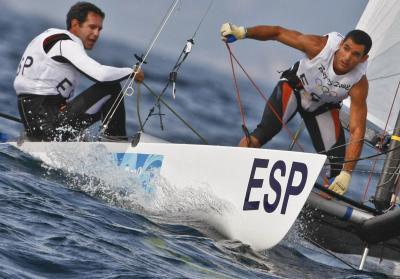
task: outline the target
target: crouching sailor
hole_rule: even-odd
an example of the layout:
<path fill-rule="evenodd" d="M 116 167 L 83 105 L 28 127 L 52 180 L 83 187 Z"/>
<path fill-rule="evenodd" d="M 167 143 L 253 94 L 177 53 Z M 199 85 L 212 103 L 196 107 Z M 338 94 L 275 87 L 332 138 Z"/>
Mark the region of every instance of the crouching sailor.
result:
<path fill-rule="evenodd" d="M 21 60 L 14 83 L 14 87 L 18 97 L 18 108 L 28 139 L 36 141 L 64 141 L 73 139 L 82 131 L 97 121 L 106 117 L 121 91 L 120 81 L 129 77 L 134 71 L 130 68 L 119 68 L 101 65 L 87 55 L 86 50 L 91 50 L 97 42 L 101 32 L 105 15 L 100 9 L 91 3 L 79 2 L 71 7 L 67 15 L 67 30 L 55 29 L 49 29 L 33 39 L 27 47 Z M 105 135 L 126 137 L 124 104 L 122 100 L 118 106 L 105 131 Z M 74 93 L 80 74 L 84 74 L 96 83 L 74 98 Z M 141 82 L 144 78 L 143 72 L 139 71 L 135 76 L 135 80 Z"/>
<path fill-rule="evenodd" d="M 297 31 L 277 26 L 261 25 L 247 28 L 229 23 L 224 23 L 221 28 L 221 38 L 224 42 L 231 43 L 239 39 L 253 39 L 263 41 L 274 40 L 303 52 L 306 56 L 283 73 L 268 102 L 265 107 L 261 121 L 251 134 L 242 138 L 238 146 L 245 147 L 260 147 L 268 142 L 282 129 L 283 125 L 288 123 L 298 111 L 305 123 L 315 148 L 318 152 L 326 154 L 331 158 L 330 177 L 336 177 L 329 189 L 343 195 L 348 189 L 351 178 L 351 174 L 361 153 L 366 124 L 367 107 L 366 100 L 368 93 L 368 81 L 366 75 L 368 53 L 372 45 L 371 37 L 362 30 L 352 30 L 344 37 L 335 31 L 324 36 L 314 35 L 305 35 Z M 341 102 L 350 96 L 350 117 L 349 121 L 350 137 L 348 147 L 345 146 L 344 131 L 339 119 L 339 110 L 341 106 Z M 345 158 L 345 163 L 340 162 Z"/>

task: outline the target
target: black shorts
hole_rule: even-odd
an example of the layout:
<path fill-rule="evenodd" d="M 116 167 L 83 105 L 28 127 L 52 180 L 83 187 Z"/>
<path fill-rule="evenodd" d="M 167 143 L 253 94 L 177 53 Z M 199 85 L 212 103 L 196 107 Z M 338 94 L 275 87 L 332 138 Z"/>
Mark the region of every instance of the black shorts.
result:
<path fill-rule="evenodd" d="M 70 101 L 68 102 L 59 95 L 53 96 L 45 96 L 29 94 L 20 94 L 18 97 L 18 107 L 26 132 L 28 139 L 34 141 L 67 141 L 76 138 L 80 133 L 98 120 L 104 119 L 121 92 L 121 87 L 119 83 L 96 83 Z M 125 112 L 123 99 L 117 108 L 104 134 L 114 136 L 126 136 L 125 122 Z"/>

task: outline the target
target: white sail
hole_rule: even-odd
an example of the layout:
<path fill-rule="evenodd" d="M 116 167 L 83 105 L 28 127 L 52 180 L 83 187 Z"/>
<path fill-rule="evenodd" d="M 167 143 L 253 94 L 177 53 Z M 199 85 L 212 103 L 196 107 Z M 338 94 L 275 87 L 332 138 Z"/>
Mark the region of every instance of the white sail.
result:
<path fill-rule="evenodd" d="M 356 29 L 360 29 L 367 32 L 371 36 L 373 43 L 369 56 L 369 61 L 367 75 L 369 81 L 368 108 L 368 120 L 383 130 L 389 116 L 389 112 L 396 94 L 396 90 L 400 81 L 400 1 L 396 0 L 369 0 L 367 5 L 357 25 Z M 389 121 L 387 129 L 390 133 L 394 128 L 395 124 L 400 108 L 400 96 L 397 96 Z M 347 99 L 344 105 L 349 106 L 349 99 Z"/>

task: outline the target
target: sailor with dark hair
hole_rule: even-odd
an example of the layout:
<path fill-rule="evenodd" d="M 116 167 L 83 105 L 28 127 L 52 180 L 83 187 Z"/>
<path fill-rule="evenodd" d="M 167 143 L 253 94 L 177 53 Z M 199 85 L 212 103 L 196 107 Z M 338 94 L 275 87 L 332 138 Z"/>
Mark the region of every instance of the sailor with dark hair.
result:
<path fill-rule="evenodd" d="M 366 73 L 368 53 L 372 45 L 371 37 L 363 31 L 359 30 L 350 31 L 345 37 L 335 31 L 324 36 L 312 35 L 305 35 L 297 31 L 289 30 L 279 26 L 258 26 L 247 28 L 229 23 L 224 23 L 221 28 L 221 39 L 228 43 L 247 38 L 264 41 L 269 40 L 274 40 L 304 52 L 305 57 L 283 73 L 268 102 L 265 107 L 261 121 L 251 134 L 241 139 L 239 146 L 259 148 L 270 140 L 281 130 L 283 125 L 289 122 L 298 111 L 305 123 L 316 151 L 332 156 L 330 160 L 332 164 L 329 177 L 337 177 L 328 188 L 342 195 L 347 191 L 351 180 L 351 173 L 361 152 L 366 125 L 368 84 Z M 349 96 L 351 97 L 350 117 L 349 121 L 350 137 L 347 149 L 345 145 L 345 137 L 343 128 L 339 119 L 339 112 L 342 101 Z M 350 162 L 343 164 L 343 159 Z"/>
<path fill-rule="evenodd" d="M 99 120 L 104 120 L 117 98 L 121 90 L 120 81 L 133 75 L 134 71 L 130 68 L 119 68 L 102 65 L 88 56 L 85 50 L 91 50 L 99 38 L 105 15 L 99 8 L 89 2 L 79 2 L 71 7 L 67 15 L 67 30 L 57 29 L 49 29 L 35 37 L 27 47 L 22 57 L 13 86 L 18 96 L 18 107 L 28 139 L 36 141 L 65 141 L 74 139 L 80 132 Z M 105 130 L 107 136 L 126 137 L 124 101 L 122 101 L 116 109 L 114 114 Z M 77 85 L 80 74 L 84 74 L 96 83 L 74 98 L 74 91 Z M 136 81 L 141 82 L 144 77 L 143 72 L 139 71 L 135 76 Z"/>
<path fill-rule="evenodd" d="M 88 2 L 77 2 L 76 4 L 72 6 L 67 14 L 66 20 L 67 30 L 71 29 L 72 25 L 72 20 L 75 19 L 82 23 L 83 22 L 85 21 L 87 16 L 89 12 L 92 12 L 98 15 L 104 20 L 105 16 L 104 12 L 99 8 L 93 4 Z"/>

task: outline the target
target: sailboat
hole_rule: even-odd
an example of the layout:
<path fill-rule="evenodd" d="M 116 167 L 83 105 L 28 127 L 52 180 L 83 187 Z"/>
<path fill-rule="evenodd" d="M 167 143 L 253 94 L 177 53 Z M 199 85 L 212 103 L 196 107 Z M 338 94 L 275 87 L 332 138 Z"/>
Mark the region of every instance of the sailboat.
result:
<path fill-rule="evenodd" d="M 114 170 L 117 176 L 122 170 L 132 175 L 126 187 L 135 187 L 146 195 L 146 199 L 150 204 L 155 199 L 162 199 L 162 191 L 156 187 L 158 178 L 181 193 L 190 192 L 193 196 L 193 202 L 204 197 L 211 200 L 206 209 L 196 213 L 196 218 L 203 220 L 226 238 L 238 240 L 256 250 L 268 249 L 280 242 L 292 226 L 305 203 L 326 159 L 325 155 L 261 149 L 247 149 L 233 147 L 193 144 L 180 144 L 170 143 L 143 132 L 143 123 L 139 120 L 141 129 L 133 138 L 122 142 L 112 142 L 100 137 L 93 142 L 84 141 L 66 142 L 34 142 L 22 137 L 17 141 L 8 141 L 4 144 L 10 145 L 40 160 L 48 166 L 71 173 L 78 169 L 93 169 L 99 164 Z M 145 62 L 158 37 L 180 0 L 174 0 L 144 54 L 136 57 L 139 62 L 132 68 L 139 69 Z M 186 45 L 174 67 L 166 87 L 172 82 L 174 87 L 174 77 L 190 51 L 196 31 Z M 123 97 L 133 93 L 133 76 L 123 87 L 118 102 L 122 101 Z M 113 113 L 111 109 L 102 124 L 101 129 L 105 128 Z M 156 96 L 156 106 L 162 101 L 162 93 Z M 100 179 L 96 174 L 88 174 Z"/>
<path fill-rule="evenodd" d="M 370 0 L 367 5 L 355 29 L 365 30 L 372 38 L 373 46 L 369 55 L 369 61 L 367 75 L 369 81 L 368 108 L 368 125 L 364 147 L 368 145 L 379 150 L 378 153 L 387 155 L 385 160 L 374 196 L 369 200 L 360 202 L 331 194 L 336 198 L 329 200 L 323 197 L 315 189 L 311 194 L 308 200 L 308 209 L 305 215 L 319 221 L 309 224 L 309 238 L 331 251 L 353 254 L 364 254 L 360 266 L 362 270 L 363 261 L 368 253 L 377 257 L 389 258 L 400 261 L 400 209 L 396 204 L 396 199 L 399 183 L 398 179 L 400 156 L 399 144 L 400 126 L 400 103 L 398 94 L 400 82 L 400 71 L 398 67 L 400 60 L 400 4 L 394 0 Z M 345 100 L 344 107 L 343 122 L 346 118 L 346 107 L 349 108 L 349 101 Z M 358 181 L 352 181 L 353 187 L 361 188 L 362 185 L 354 185 Z M 327 192 L 323 187 L 316 185 L 317 189 Z"/>
<path fill-rule="evenodd" d="M 399 225 L 396 211 L 384 212 L 390 203 L 391 187 L 385 188 L 382 195 L 375 195 L 377 208 L 358 204 L 352 201 L 332 195 L 340 200 L 328 200 L 311 191 L 326 159 L 324 155 L 262 149 L 247 149 L 232 147 L 178 144 L 169 143 L 140 132 L 130 142 L 108 142 L 100 141 L 92 142 L 46 143 L 23 141 L 14 141 L 6 143 L 32 155 L 48 165 L 68 171 L 71 164 L 81 164 L 87 166 L 91 159 L 101 159 L 105 163 L 135 174 L 136 179 L 132 183 L 139 184 L 150 195 L 158 195 L 152 179 L 158 175 L 179 189 L 188 188 L 196 188 L 199 194 L 209 193 L 214 197 L 218 205 L 215 209 L 202 213 L 202 218 L 226 237 L 239 240 L 257 250 L 268 249 L 279 243 L 293 224 L 307 199 L 310 205 L 330 214 L 332 218 L 327 221 L 327 214 L 322 219 L 328 223 L 330 230 L 336 221 L 341 221 L 336 217 L 346 217 L 348 221 L 343 224 L 351 226 L 357 238 L 361 239 L 358 252 L 383 241 L 393 241 L 392 229 Z M 371 52 L 368 76 L 370 80 L 370 93 L 369 102 L 375 103 L 371 97 L 375 91 L 395 92 L 399 77 L 395 62 L 399 38 L 389 33 L 395 30 L 400 30 L 396 20 L 399 10 L 395 2 L 386 0 L 384 5 L 378 0 L 371 0 L 368 5 L 358 27 L 370 33 L 374 42 L 374 47 Z M 369 119 L 373 128 L 384 129 L 383 117 L 380 113 L 382 109 L 373 110 L 373 104 L 369 104 Z M 339 235 L 328 232 L 322 235 L 335 242 L 330 249 L 336 250 Z M 395 151 L 388 153 L 396 157 L 395 146 L 397 142 L 393 141 L 386 149 Z M 79 149 L 79 157 L 74 156 L 75 163 L 68 160 L 68 154 L 77 153 Z M 393 118 L 387 131 L 399 126 Z M 374 28 L 371 18 L 380 25 L 378 30 Z M 382 227 L 389 228 L 389 232 L 382 234 Z M 349 253 L 355 253 L 354 246 L 350 246 Z M 382 26 L 387 26 L 388 33 L 382 31 Z M 388 159 L 388 164 L 397 161 Z M 400 108 L 397 104 L 396 115 Z M 382 178 L 383 183 L 389 179 Z M 399 134 L 396 128 L 394 135 Z M 391 45 L 384 42 L 391 41 Z"/>

